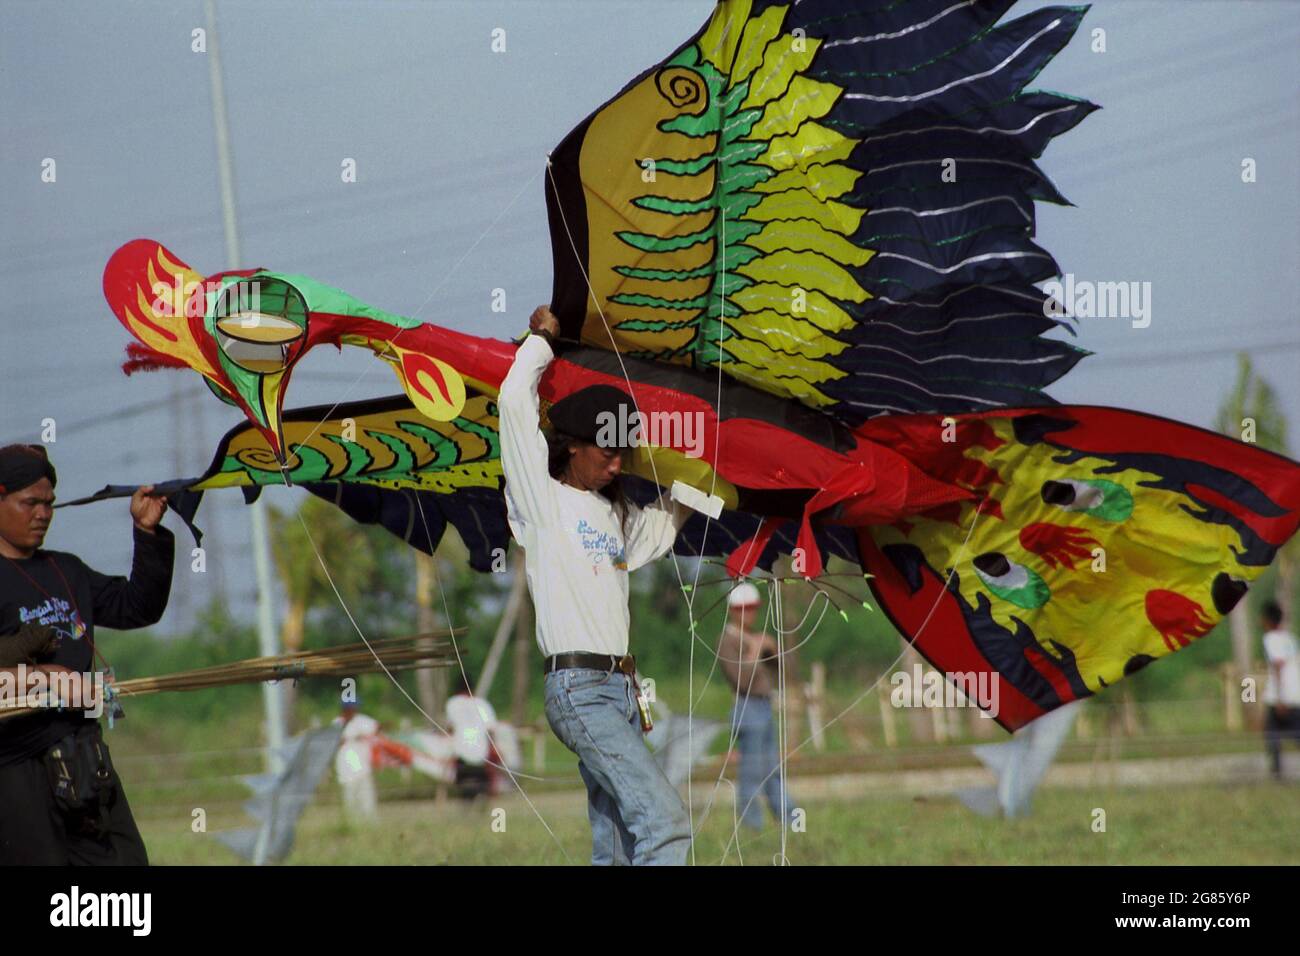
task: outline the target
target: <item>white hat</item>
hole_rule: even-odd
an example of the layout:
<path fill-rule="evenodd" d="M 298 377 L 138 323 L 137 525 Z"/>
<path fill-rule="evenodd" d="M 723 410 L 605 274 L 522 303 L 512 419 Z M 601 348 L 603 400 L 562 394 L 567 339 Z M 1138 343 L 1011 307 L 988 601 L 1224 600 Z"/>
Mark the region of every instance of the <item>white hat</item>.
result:
<path fill-rule="evenodd" d="M 746 582 L 738 585 L 730 592 L 727 603 L 729 608 L 758 606 L 762 602 L 758 589 L 752 584 Z"/>

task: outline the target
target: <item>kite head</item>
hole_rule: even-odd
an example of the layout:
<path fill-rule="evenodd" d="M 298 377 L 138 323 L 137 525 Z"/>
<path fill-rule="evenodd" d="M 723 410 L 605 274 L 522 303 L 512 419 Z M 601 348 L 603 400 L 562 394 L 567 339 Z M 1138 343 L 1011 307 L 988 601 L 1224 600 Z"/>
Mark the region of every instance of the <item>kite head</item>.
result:
<path fill-rule="evenodd" d="M 120 247 L 109 260 L 103 276 L 104 295 L 117 317 L 139 342 L 128 346 L 129 360 L 122 366 L 127 373 L 162 368 L 190 368 L 199 373 L 217 397 L 241 409 L 264 436 L 279 466 L 285 465 L 286 456 L 281 426 L 282 395 L 292 366 L 306 348 L 308 310 L 304 298 L 292 284 L 254 270 L 203 277 L 155 241 L 139 239 Z"/>
<path fill-rule="evenodd" d="M 436 421 L 450 421 L 460 415 L 466 400 L 466 384 L 453 363 L 464 359 L 465 343 L 449 333 L 369 306 L 341 292 L 305 277 L 256 269 L 201 276 L 155 241 L 142 239 L 129 242 L 114 253 L 104 271 L 103 288 L 110 307 L 139 343 L 129 345 L 125 372 L 166 368 L 189 368 L 199 373 L 218 398 L 240 409 L 266 440 L 270 454 L 261 457 L 258 467 L 279 473 L 293 466 L 294 452 L 286 443 L 282 423 L 283 400 L 293 366 L 314 344 L 364 345 L 390 365 L 407 396 L 421 413 Z"/>
<path fill-rule="evenodd" d="M 256 275 L 224 280 L 205 318 L 205 332 L 218 345 L 217 357 L 226 382 L 236 390 L 235 401 L 218 390 L 218 396 L 242 408 L 264 436 L 281 467 L 288 463 L 282 427 L 283 399 L 291 369 L 306 348 L 308 311 L 304 295 L 292 284 L 274 276 Z"/>

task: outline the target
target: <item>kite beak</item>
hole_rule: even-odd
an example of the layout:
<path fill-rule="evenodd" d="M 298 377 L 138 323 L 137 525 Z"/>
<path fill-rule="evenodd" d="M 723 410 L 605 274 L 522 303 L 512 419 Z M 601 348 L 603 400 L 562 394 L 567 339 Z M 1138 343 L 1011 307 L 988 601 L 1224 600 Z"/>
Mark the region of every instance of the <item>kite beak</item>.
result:
<path fill-rule="evenodd" d="M 288 484 L 289 459 L 283 432 L 282 409 L 282 400 L 290 369 L 286 368 L 274 373 L 260 376 L 257 381 L 264 420 L 258 424 L 259 430 L 265 438 Z"/>
<path fill-rule="evenodd" d="M 304 338 L 306 331 L 301 325 L 283 316 L 264 312 L 256 308 L 242 308 L 217 320 L 215 324 L 216 339 L 225 357 L 234 365 L 252 374 L 256 394 L 255 422 L 274 455 L 287 484 L 289 463 L 282 425 L 282 400 L 294 357 L 294 344 Z"/>

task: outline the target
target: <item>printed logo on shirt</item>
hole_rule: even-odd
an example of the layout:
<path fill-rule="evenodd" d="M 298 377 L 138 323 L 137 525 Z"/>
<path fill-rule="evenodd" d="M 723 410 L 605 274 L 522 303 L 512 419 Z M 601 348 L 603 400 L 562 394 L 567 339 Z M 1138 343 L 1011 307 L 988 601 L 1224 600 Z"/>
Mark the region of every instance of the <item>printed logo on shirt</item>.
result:
<path fill-rule="evenodd" d="M 596 567 L 606 562 L 615 570 L 627 571 L 627 565 L 623 546 L 616 536 L 592 527 L 585 519 L 580 519 L 576 529 L 585 552 Z"/>
<path fill-rule="evenodd" d="M 20 623 L 34 623 L 51 627 L 61 637 L 78 642 L 85 634 L 87 630 L 77 611 L 68 600 L 52 596 L 41 604 L 31 608 L 19 608 Z"/>

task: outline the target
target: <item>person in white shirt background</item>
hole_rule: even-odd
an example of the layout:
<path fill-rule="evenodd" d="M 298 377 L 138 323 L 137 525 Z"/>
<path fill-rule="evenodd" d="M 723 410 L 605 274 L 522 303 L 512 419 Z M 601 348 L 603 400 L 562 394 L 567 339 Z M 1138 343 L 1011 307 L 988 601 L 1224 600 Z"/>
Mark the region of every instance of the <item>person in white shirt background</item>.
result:
<path fill-rule="evenodd" d="M 508 520 L 514 537 L 525 549 L 525 574 L 536 611 L 536 638 L 544 658 L 546 716 L 557 737 L 579 757 L 579 771 L 587 789 L 593 865 L 684 865 L 691 838 L 685 805 L 645 745 L 634 659 L 629 654 L 628 573 L 667 553 L 690 513 L 666 494 L 644 510 L 624 498 L 619 482 L 627 436 L 608 442 L 602 424 L 627 421 L 635 409 L 631 395 L 611 385 L 593 385 L 575 392 L 550 407 L 551 434 L 540 432 L 539 384 L 554 357 L 561 325 L 545 305 L 530 316 L 530 335 L 522 343 L 497 396 Z"/>
<path fill-rule="evenodd" d="M 474 696 L 467 679 L 463 675 L 458 677 L 457 691 L 448 700 L 446 706 L 447 720 L 456 758 L 471 766 L 481 766 L 488 761 L 491 748 L 490 735 L 497 721 L 495 711 L 487 699 Z"/>
<path fill-rule="evenodd" d="M 335 757 L 335 773 L 342 792 L 344 812 L 349 821 L 368 823 L 378 818 L 378 798 L 372 767 L 372 744 L 380 729 L 379 721 L 360 712 L 357 702 L 347 701 L 342 704 L 342 713 L 334 722 L 343 726 L 339 748 Z"/>
<path fill-rule="evenodd" d="M 1272 775 L 1277 779 L 1282 778 L 1281 749 L 1283 740 L 1287 738 L 1300 745 L 1300 646 L 1295 635 L 1282 627 L 1282 614 L 1278 603 L 1267 601 L 1262 610 L 1262 621 L 1266 631 L 1263 637 L 1263 645 L 1268 668 L 1268 675 L 1263 701 L 1266 706 L 1265 737 Z"/>
<path fill-rule="evenodd" d="M 499 793 L 504 789 L 507 769 L 518 765 L 521 759 L 517 735 L 511 725 L 499 720 L 490 702 L 484 697 L 475 695 L 464 673 L 457 678 L 456 692 L 447 701 L 446 712 L 451 748 L 449 756 L 452 782 L 465 784 L 460 795 L 474 796 L 483 793 Z"/>

